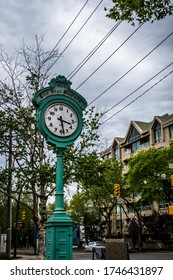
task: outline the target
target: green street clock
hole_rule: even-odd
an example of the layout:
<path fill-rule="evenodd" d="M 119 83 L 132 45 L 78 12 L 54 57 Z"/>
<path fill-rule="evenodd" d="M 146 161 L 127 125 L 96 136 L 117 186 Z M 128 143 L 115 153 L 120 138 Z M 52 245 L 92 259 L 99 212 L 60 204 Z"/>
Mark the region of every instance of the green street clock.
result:
<path fill-rule="evenodd" d="M 63 195 L 64 197 L 63 182 L 63 155 L 67 147 L 73 144 L 76 138 L 80 135 L 83 124 L 83 111 L 87 106 L 86 100 L 77 92 L 71 89 L 71 82 L 63 76 L 59 76 L 49 81 L 49 86 L 42 89 L 35 93 L 32 102 L 36 109 L 36 120 L 39 130 L 46 139 L 47 143 L 52 145 L 56 151 L 57 156 L 56 171 L 56 181 L 55 204 L 55 208 L 49 219 L 45 222 L 46 230 L 46 259 L 67 260 L 72 260 L 72 226 L 73 222 L 70 216 L 65 212 Z"/>
<path fill-rule="evenodd" d="M 50 81 L 49 86 L 35 93 L 35 95 L 32 101 L 37 110 L 36 113 L 36 119 L 39 130 L 46 139 L 48 143 L 56 147 L 64 148 L 72 144 L 76 138 L 80 135 L 82 128 L 83 124 L 82 117 L 83 110 L 87 107 L 87 102 L 80 94 L 75 91 L 71 89 L 71 82 L 63 76 L 58 76 Z"/>

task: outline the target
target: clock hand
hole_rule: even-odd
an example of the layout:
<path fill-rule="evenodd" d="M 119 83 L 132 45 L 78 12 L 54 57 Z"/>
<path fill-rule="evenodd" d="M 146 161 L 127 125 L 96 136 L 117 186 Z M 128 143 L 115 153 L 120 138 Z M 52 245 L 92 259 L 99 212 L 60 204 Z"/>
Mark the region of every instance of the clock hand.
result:
<path fill-rule="evenodd" d="M 61 118 L 63 117 L 61 115 L 60 118 L 57 119 L 60 120 L 60 121 L 68 124 L 71 125 L 71 123 Z"/>
<path fill-rule="evenodd" d="M 56 119 L 60 120 L 63 134 L 65 133 L 64 128 L 64 126 L 62 116 L 60 116 L 60 117 Z"/>
<path fill-rule="evenodd" d="M 71 123 L 62 119 L 62 122 L 66 123 L 70 125 L 71 125 Z"/>

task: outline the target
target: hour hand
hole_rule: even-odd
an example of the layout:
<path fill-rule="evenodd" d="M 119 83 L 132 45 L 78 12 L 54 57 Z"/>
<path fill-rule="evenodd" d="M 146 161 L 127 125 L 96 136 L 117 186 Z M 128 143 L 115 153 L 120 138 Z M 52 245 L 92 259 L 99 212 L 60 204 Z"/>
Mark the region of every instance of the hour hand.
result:
<path fill-rule="evenodd" d="M 65 133 L 64 128 L 64 126 L 62 116 L 60 116 L 60 117 L 56 119 L 60 120 L 62 129 L 62 133 L 64 134 Z"/>

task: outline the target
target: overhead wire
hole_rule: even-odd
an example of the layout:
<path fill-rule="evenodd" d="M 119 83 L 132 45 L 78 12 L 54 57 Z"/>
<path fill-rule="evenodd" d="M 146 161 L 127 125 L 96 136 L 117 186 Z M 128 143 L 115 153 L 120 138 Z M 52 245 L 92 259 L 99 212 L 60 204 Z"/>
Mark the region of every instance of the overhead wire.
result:
<path fill-rule="evenodd" d="M 90 52 L 74 69 L 67 77 L 69 79 L 73 78 L 78 72 L 89 60 L 95 53 L 104 43 L 111 35 L 117 28 L 120 24 L 123 21 L 120 21 L 116 23 L 111 29 L 100 41 Z"/>
<path fill-rule="evenodd" d="M 139 25 L 135 30 L 135 31 L 132 32 L 128 38 L 124 41 L 123 42 L 118 48 L 111 53 L 112 54 L 108 56 L 107 59 L 102 62 L 89 76 L 74 90 L 77 90 L 96 73 L 109 59 L 123 46 L 136 32 L 141 28 L 143 24 Z"/>
<path fill-rule="evenodd" d="M 143 61 L 152 53 L 162 44 L 171 36 L 173 35 L 173 32 L 170 33 L 170 34 L 165 37 L 162 41 L 149 52 L 141 59 L 133 66 L 124 74 L 118 79 L 113 83 L 105 90 L 90 102 L 88 105 L 90 105 L 97 100 L 102 96 L 110 89 L 116 84 L 123 78 L 128 74 L 137 66 Z"/>
<path fill-rule="evenodd" d="M 149 88 L 133 100 L 130 102 L 125 106 L 112 115 L 101 123 L 100 125 L 102 125 L 112 118 L 116 115 L 118 114 L 129 106 L 144 95 L 157 85 L 170 75 L 173 73 L 173 70 L 171 71 L 166 75 L 162 78 Z"/>
<path fill-rule="evenodd" d="M 53 49 L 51 51 L 46 59 L 47 61 L 57 47 L 62 40 L 70 29 L 74 23 L 77 19 L 78 17 L 81 13 L 89 1 L 90 0 L 87 0 L 77 14 L 68 27 L 59 40 L 55 45 Z"/>
<path fill-rule="evenodd" d="M 51 65 L 49 66 L 47 71 L 49 71 L 56 63 L 59 59 L 64 53 L 74 40 L 77 36 L 87 23 L 99 7 L 103 1 L 104 0 L 101 0 L 89 16 L 83 24 L 79 29 L 77 32 L 70 41 L 61 53 Z"/>
<path fill-rule="evenodd" d="M 140 89 L 156 77 L 168 68 L 173 64 L 173 62 L 170 63 L 161 70 L 158 72 L 144 83 L 137 88 L 129 94 L 119 101 L 114 105 L 105 111 L 102 116 L 104 116 L 106 114 L 121 103 L 131 96 Z"/>

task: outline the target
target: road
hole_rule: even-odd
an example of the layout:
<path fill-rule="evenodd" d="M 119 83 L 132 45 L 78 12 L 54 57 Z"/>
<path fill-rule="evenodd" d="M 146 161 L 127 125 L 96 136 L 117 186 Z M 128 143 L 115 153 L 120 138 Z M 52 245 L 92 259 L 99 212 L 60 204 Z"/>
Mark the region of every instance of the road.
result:
<path fill-rule="evenodd" d="M 173 251 L 157 251 L 153 252 L 134 252 L 129 254 L 130 260 L 173 260 Z M 74 251 L 73 255 L 73 259 L 76 260 L 91 260 L 93 259 L 92 252 Z M 95 259 L 96 261 L 96 256 Z"/>
<path fill-rule="evenodd" d="M 151 252 L 134 252 L 129 254 L 130 260 L 173 260 L 173 251 L 155 251 Z M 29 249 L 24 249 L 26 250 L 18 250 L 17 255 L 17 259 L 22 260 L 37 260 L 37 256 L 35 255 L 34 254 L 33 250 Z M 73 254 L 73 260 L 93 260 L 93 255 L 92 252 L 76 251 L 74 251 Z M 0 259 L 4 259 L 3 256 L 4 255 L 0 255 Z M 95 255 L 94 258 L 96 260 L 97 260 Z"/>
<path fill-rule="evenodd" d="M 137 252 L 131 253 L 129 254 L 130 258 L 130 260 L 173 260 L 173 251 L 160 251 L 156 252 L 145 252 L 141 253 Z"/>

